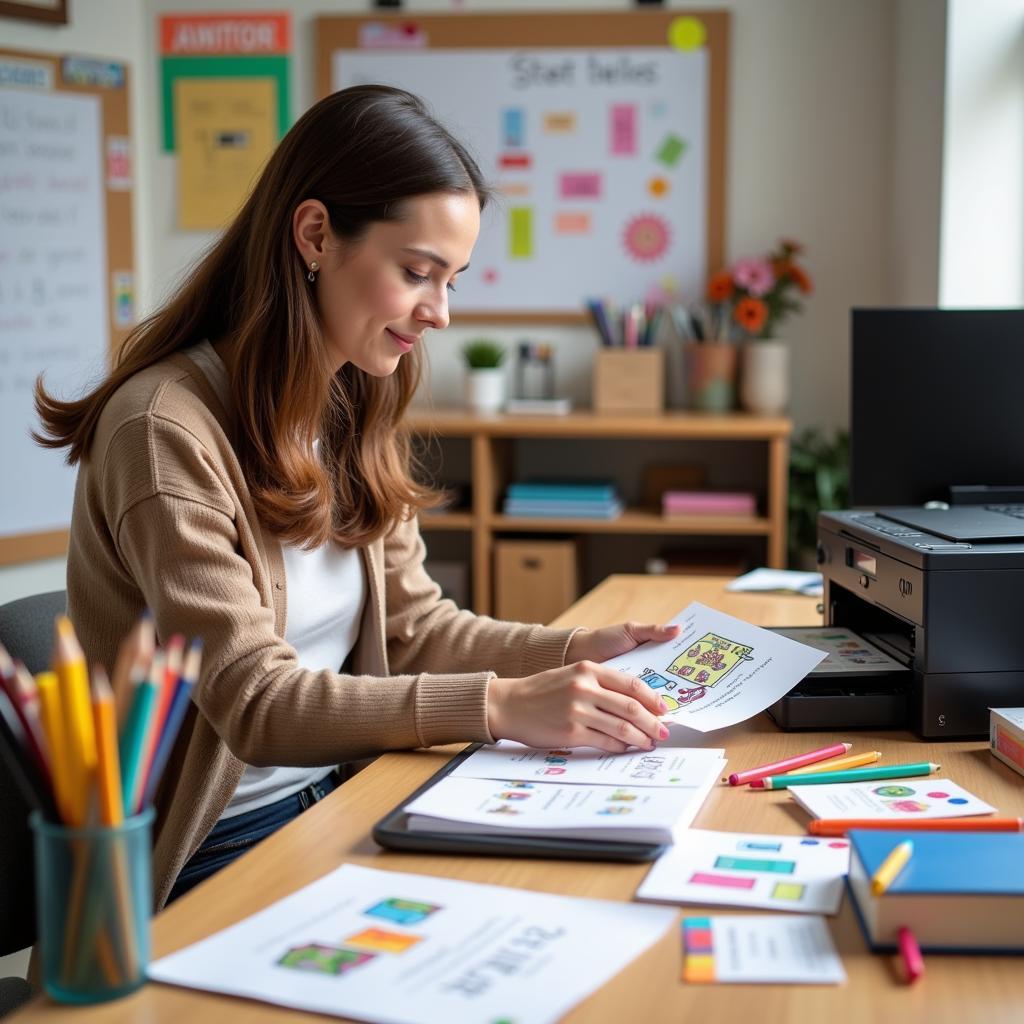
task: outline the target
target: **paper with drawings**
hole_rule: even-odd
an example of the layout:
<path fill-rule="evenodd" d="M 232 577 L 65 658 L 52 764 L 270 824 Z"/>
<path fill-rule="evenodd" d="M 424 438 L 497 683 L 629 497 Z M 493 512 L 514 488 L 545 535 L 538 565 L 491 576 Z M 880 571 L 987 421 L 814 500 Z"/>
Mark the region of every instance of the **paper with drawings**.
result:
<path fill-rule="evenodd" d="M 680 748 L 661 744 L 653 751 L 631 750 L 621 754 L 611 754 L 592 748 L 557 749 L 532 748 L 513 741 L 501 740 L 496 745 L 482 747 L 451 771 L 450 776 L 484 779 L 538 779 L 549 782 L 626 786 L 691 787 L 703 785 L 709 772 L 718 773 L 724 765 L 724 748 Z"/>
<path fill-rule="evenodd" d="M 432 1024 L 437 1021 L 515 1021 L 519 1024 L 556 1021 L 664 935 L 677 916 L 674 910 L 539 893 L 426 876 L 345 865 L 255 915 L 152 964 L 148 974 L 152 980 L 260 1000 L 286 1007 L 391 1024 Z"/>
<path fill-rule="evenodd" d="M 827 655 L 823 652 L 694 602 L 670 621 L 683 627 L 678 638 L 664 643 L 647 642 L 605 664 L 640 677 L 664 699 L 669 709 L 664 719 L 705 733 L 749 719 L 781 698 Z"/>
<path fill-rule="evenodd" d="M 839 907 L 849 863 L 849 842 L 845 839 L 734 833 L 690 829 L 659 857 L 637 890 L 636 899 L 685 904 L 729 905 L 811 913 L 835 913 Z"/>
<path fill-rule="evenodd" d="M 926 777 L 921 779 L 890 779 L 871 782 L 788 786 L 788 792 L 815 818 L 867 818 L 886 819 L 958 817 L 993 813 L 995 809 L 949 780 Z"/>

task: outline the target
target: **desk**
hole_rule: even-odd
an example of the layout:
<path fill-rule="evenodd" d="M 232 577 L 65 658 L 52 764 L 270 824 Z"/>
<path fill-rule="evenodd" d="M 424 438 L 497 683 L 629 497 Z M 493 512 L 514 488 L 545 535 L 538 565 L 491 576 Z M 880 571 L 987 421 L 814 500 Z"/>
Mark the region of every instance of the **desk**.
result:
<path fill-rule="evenodd" d="M 239 920 L 346 862 L 571 895 L 629 900 L 647 869 L 642 865 L 403 854 L 380 851 L 369 836 L 373 823 L 440 767 L 458 746 L 386 755 L 244 857 L 178 901 L 155 919 L 153 926 L 154 957 L 162 956 Z M 898 982 L 892 959 L 868 953 L 847 902 L 831 923 L 832 932 L 850 979 L 846 986 L 692 986 L 680 982 L 681 952 L 678 932 L 674 930 L 565 1019 L 573 1023 L 635 1020 L 650 1024 L 685 1021 L 759 1024 L 926 1021 L 930 1024 L 1024 1021 L 1024 957 L 927 957 L 927 976 L 911 989 Z M 714 735 L 715 745 L 725 746 L 733 768 L 763 763 L 845 737 L 857 741 L 857 749 L 878 748 L 890 762 L 903 757 L 940 762 L 948 775 L 1007 815 L 1024 815 L 1023 781 L 989 754 L 983 741 L 922 744 L 907 733 L 841 734 L 783 734 L 761 714 L 756 719 Z M 812 624 L 818 621 L 813 598 L 727 594 L 720 578 L 616 576 L 606 580 L 556 620 L 555 625 L 600 625 L 628 619 L 665 621 L 694 599 L 763 625 Z M 313 1015 L 169 986 L 149 985 L 127 999 L 90 1008 L 70 1009 L 37 1000 L 15 1018 L 20 1021 L 113 1024 L 176 1022 L 223 1024 L 312 1020 Z M 782 792 L 759 792 L 716 787 L 694 823 L 696 827 L 801 835 L 808 817 Z"/>

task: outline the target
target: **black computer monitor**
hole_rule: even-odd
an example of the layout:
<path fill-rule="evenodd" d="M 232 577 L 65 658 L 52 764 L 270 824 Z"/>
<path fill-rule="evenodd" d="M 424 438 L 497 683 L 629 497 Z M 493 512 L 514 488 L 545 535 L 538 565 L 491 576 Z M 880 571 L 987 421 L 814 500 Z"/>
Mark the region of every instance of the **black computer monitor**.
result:
<path fill-rule="evenodd" d="M 851 327 L 851 504 L 855 507 L 923 504 L 931 500 L 950 501 L 950 485 L 1024 486 L 1024 310 L 853 309 Z"/>

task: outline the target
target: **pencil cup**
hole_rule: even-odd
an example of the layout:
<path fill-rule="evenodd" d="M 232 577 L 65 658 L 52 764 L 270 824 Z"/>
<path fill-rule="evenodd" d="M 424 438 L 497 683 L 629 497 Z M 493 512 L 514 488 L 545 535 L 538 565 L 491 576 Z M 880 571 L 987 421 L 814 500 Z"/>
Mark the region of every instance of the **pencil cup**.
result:
<path fill-rule="evenodd" d="M 144 981 L 149 959 L 149 930 L 152 901 L 150 860 L 152 809 L 148 809 L 117 826 L 73 828 L 51 822 L 35 811 L 30 818 L 34 836 L 38 938 L 41 950 L 43 983 L 47 993 L 59 1002 L 81 1004 L 111 1000 L 136 990 Z"/>

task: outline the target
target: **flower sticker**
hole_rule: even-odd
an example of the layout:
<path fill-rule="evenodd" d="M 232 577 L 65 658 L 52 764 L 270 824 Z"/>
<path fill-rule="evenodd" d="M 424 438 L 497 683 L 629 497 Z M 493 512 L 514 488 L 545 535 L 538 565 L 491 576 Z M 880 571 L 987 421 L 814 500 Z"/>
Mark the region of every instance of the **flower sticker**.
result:
<path fill-rule="evenodd" d="M 623 243 L 626 250 L 635 260 L 643 262 L 652 262 L 662 257 L 668 249 L 671 235 L 667 222 L 661 217 L 651 214 L 646 214 L 635 217 L 627 223 L 623 236 Z"/>

